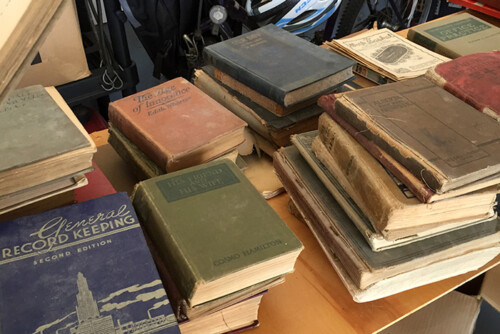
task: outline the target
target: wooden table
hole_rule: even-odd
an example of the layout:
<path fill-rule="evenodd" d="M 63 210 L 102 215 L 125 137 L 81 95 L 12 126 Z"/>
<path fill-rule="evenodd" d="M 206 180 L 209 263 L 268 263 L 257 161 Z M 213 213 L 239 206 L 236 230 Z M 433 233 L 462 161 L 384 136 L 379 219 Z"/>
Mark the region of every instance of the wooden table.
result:
<path fill-rule="evenodd" d="M 263 298 L 259 311 L 260 326 L 248 333 L 262 334 L 293 333 L 343 333 L 371 333 L 376 332 L 397 321 L 500 263 L 500 255 L 479 270 L 404 292 L 379 300 L 360 304 L 354 302 L 314 237 L 306 225 L 289 213 L 288 208 L 289 195 L 283 194 L 268 201 L 269 203 L 303 243 L 305 248 L 297 260 L 294 273 L 287 275 L 285 284 L 272 288 Z M 107 142 L 107 130 L 91 134 L 99 149 L 94 159 L 117 191 L 131 192 L 137 181 L 124 162 Z"/>

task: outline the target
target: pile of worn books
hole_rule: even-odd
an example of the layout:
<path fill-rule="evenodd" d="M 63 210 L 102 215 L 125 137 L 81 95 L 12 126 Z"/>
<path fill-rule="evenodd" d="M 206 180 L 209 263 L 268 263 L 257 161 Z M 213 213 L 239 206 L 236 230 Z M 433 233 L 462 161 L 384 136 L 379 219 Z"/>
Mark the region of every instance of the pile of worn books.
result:
<path fill-rule="evenodd" d="M 325 252 L 354 299 L 359 302 L 374 300 L 409 289 L 477 269 L 500 253 L 500 226 L 495 209 L 500 173 L 500 124 L 493 118 L 477 110 L 423 76 L 408 80 L 336 95 L 322 96 L 317 103 L 326 111 L 319 117 L 319 130 L 292 137 L 293 146 L 280 149 L 275 155 L 275 168 L 295 205 L 319 241 Z"/>

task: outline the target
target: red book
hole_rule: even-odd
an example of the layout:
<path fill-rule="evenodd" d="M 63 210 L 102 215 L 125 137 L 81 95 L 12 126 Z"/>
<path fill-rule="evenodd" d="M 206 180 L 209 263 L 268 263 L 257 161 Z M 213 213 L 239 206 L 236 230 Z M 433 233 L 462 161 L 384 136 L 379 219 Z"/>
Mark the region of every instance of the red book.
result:
<path fill-rule="evenodd" d="M 427 72 L 426 77 L 433 82 L 484 113 L 500 121 L 500 51 L 493 51 L 495 52 L 479 53 L 473 54 L 457 58 L 451 61 L 438 65 Z"/>
<path fill-rule="evenodd" d="M 88 185 L 74 190 L 75 201 L 79 203 L 85 201 L 97 198 L 111 194 L 116 193 L 116 191 L 110 182 L 94 161 L 92 163 L 94 170 L 90 172 L 85 175 L 88 180 Z"/>

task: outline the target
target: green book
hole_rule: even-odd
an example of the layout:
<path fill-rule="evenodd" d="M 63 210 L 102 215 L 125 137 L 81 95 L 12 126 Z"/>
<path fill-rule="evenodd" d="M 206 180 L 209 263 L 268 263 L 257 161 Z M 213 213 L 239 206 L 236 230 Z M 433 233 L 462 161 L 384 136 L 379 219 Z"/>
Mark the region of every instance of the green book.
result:
<path fill-rule="evenodd" d="M 295 261 L 303 247 L 301 243 L 240 171 L 236 165 L 227 159 L 209 163 L 153 178 L 138 184 L 133 195 L 133 203 L 146 230 L 181 294 L 191 307 L 216 299 L 268 279 L 293 271 Z"/>
<path fill-rule="evenodd" d="M 475 53 L 486 52 L 498 50 L 500 43 L 500 28 L 495 26 L 468 13 L 461 13 L 456 15 L 452 15 L 445 18 L 426 23 L 410 28 L 408 35 L 408 39 L 442 55 L 452 58 L 456 58 Z"/>

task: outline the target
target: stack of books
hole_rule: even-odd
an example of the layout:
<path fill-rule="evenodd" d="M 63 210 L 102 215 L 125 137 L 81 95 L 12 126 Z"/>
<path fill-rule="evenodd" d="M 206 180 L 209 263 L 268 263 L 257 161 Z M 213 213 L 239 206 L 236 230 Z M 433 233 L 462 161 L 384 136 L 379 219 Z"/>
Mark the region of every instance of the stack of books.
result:
<path fill-rule="evenodd" d="M 183 78 L 177 78 L 159 85 L 113 102 L 109 104 L 110 136 L 109 142 L 121 157 L 131 165 L 139 179 L 144 179 L 196 165 L 212 160 L 222 155 L 232 152 L 237 156 L 236 148 L 245 141 L 244 134 L 246 123 Z"/>
<path fill-rule="evenodd" d="M 326 112 L 319 118 L 319 131 L 293 136 L 292 141 L 294 145 L 280 150 L 275 154 L 275 168 L 298 210 L 311 228 L 339 275 L 356 301 L 363 302 L 372 300 L 479 268 L 500 253 L 500 225 L 494 208 L 500 180 L 500 124 L 425 78 L 421 77 L 399 82 L 336 95 L 328 95 L 320 98 L 319 103 Z"/>
<path fill-rule="evenodd" d="M 265 152 L 272 153 L 277 147 L 289 145 L 291 134 L 309 131 L 317 128 L 317 119 L 322 110 L 316 104 L 317 98 L 322 94 L 332 92 L 346 81 L 353 79 L 352 68 L 353 62 L 344 57 L 321 48 L 274 25 L 269 25 L 240 36 L 208 46 L 204 50 L 206 60 L 209 65 L 195 72 L 194 84 L 248 123 L 249 127 L 256 133 L 256 147 L 260 143 Z"/>
<path fill-rule="evenodd" d="M 25 214 L 33 209 L 42 210 L 73 202 L 73 189 L 86 185 L 87 181 L 84 174 L 92 169 L 92 158 L 96 150 L 95 145 L 74 114 L 54 87 L 31 86 L 13 91 L 0 107 L 0 131 L 1 135 L 0 154 L 2 158 L 0 164 L 0 214 L 8 213 L 12 215 L 13 211 L 21 208 Z"/>
<path fill-rule="evenodd" d="M 183 333 L 222 333 L 258 325 L 257 314 L 262 294 L 269 288 L 282 282 L 286 274 L 293 271 L 295 262 L 303 247 L 301 243 L 231 160 L 223 159 L 146 180 L 137 185 L 133 195 L 133 203 L 155 251 L 155 256 L 171 302 Z"/>

